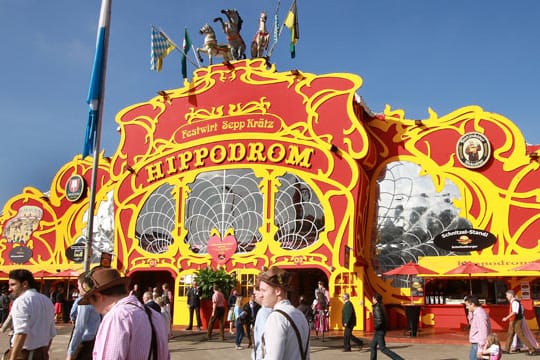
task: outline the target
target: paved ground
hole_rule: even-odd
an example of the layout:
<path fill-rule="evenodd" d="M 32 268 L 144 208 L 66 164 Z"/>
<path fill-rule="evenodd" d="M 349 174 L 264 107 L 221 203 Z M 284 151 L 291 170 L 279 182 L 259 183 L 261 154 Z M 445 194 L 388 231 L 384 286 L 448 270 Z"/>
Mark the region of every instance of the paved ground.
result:
<path fill-rule="evenodd" d="M 436 333 L 426 331 L 416 338 L 410 338 L 398 331 L 390 332 L 387 337 L 387 345 L 394 351 L 406 359 L 456 360 L 468 359 L 467 333 L 457 330 L 449 330 Z M 250 359 L 250 349 L 234 350 L 233 335 L 227 335 L 224 343 L 218 340 L 204 341 L 204 332 L 190 332 L 176 330 L 170 342 L 171 359 L 224 360 Z M 311 342 L 311 360 L 369 359 L 369 350 L 366 346 L 362 351 L 355 347 L 352 352 L 346 353 L 342 352 L 342 339 L 338 333 L 332 333 L 330 337 L 326 337 L 324 341 L 320 338 L 313 336 Z M 65 360 L 65 351 L 69 338 L 71 327 L 66 325 L 59 325 L 58 334 L 53 341 L 51 360 Z M 8 340 L 6 334 L 0 334 L 0 349 L 6 349 Z M 503 357 L 514 360 L 531 358 L 523 354 L 506 355 Z M 371 335 L 358 332 L 357 335 L 369 341 Z M 378 358 L 386 358 L 383 354 L 379 353 Z"/>

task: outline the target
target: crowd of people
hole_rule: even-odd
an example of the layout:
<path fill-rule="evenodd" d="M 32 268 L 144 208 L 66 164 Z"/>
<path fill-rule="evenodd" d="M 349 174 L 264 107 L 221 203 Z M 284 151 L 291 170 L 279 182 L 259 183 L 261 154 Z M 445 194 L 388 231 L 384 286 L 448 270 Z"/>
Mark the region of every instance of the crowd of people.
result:
<path fill-rule="evenodd" d="M 146 292 L 137 298 L 137 287 L 128 292 L 129 278 L 121 276 L 117 270 L 105 267 L 98 267 L 80 275 L 77 282 L 76 298 L 68 312 L 68 317 L 73 323 L 72 333 L 66 351 L 66 359 L 142 359 L 166 360 L 170 359 L 168 340 L 170 336 L 171 322 L 172 294 L 167 285 L 154 292 Z M 3 358 L 11 360 L 28 359 L 38 360 L 49 359 L 49 349 L 56 332 L 56 324 L 59 314 L 64 314 L 68 303 L 56 301 L 64 294 L 63 288 L 57 288 L 48 296 L 39 292 L 33 274 L 24 268 L 10 271 L 8 280 L 9 292 L 3 287 L 0 301 L 3 305 L 2 312 L 2 331 L 10 335 L 10 348 L 4 353 Z"/>
<path fill-rule="evenodd" d="M 508 328 L 505 346 L 500 344 L 497 334 L 492 332 L 491 325 L 491 321 L 487 313 L 480 304 L 478 297 L 471 295 L 464 298 L 469 326 L 469 341 L 471 344 L 469 355 L 470 360 L 484 359 L 497 360 L 501 358 L 504 353 L 508 354 L 517 353 L 523 349 L 531 356 L 537 355 L 539 346 L 535 338 L 524 319 L 524 308 L 520 301 L 515 295 L 514 290 L 506 290 L 506 297 L 509 303 L 509 307 L 508 314 L 501 319 L 502 322 L 508 322 Z"/>
<path fill-rule="evenodd" d="M 141 292 L 137 284 L 128 289 L 130 278 L 121 276 L 117 269 L 98 267 L 79 276 L 75 292 L 77 296 L 68 314 L 74 326 L 66 352 L 66 359 L 142 359 L 170 360 L 168 341 L 171 336 L 172 294 L 167 284 Z M 301 296 L 299 306 L 294 306 L 288 297 L 291 292 L 291 273 L 279 267 L 272 267 L 258 276 L 254 292 L 246 300 L 235 290 L 226 298 L 218 286 L 214 286 L 212 315 L 208 324 L 207 339 L 211 340 L 215 322 L 219 322 L 220 338 L 224 341 L 225 323 L 229 320 L 229 332 L 234 335 L 234 347 L 239 350 L 243 349 L 243 341 L 251 349 L 251 360 L 310 359 L 310 334 L 328 331 L 328 313 L 330 309 L 330 294 L 321 281 L 317 286 L 314 301 L 310 304 Z M 9 286 L 0 290 L 0 316 L 2 331 L 9 334 L 11 347 L 4 355 L 4 359 L 48 359 L 50 346 L 56 332 L 57 309 L 50 296 L 39 293 L 34 277 L 28 270 L 19 269 L 9 272 Z M 466 296 L 465 302 L 469 324 L 470 359 L 500 359 L 503 353 L 513 353 L 525 348 L 529 356 L 537 353 L 538 345 L 524 318 L 524 307 L 511 289 L 506 294 L 509 304 L 509 312 L 500 320 L 508 323 L 507 340 L 503 346 L 492 331 L 489 317 L 476 296 Z M 372 317 L 374 333 L 370 343 L 370 359 L 376 359 L 378 351 L 393 359 L 403 359 L 385 345 L 387 321 L 381 294 L 374 294 L 372 298 Z M 362 348 L 365 341 L 352 334 L 356 323 L 356 312 L 348 294 L 344 292 L 342 299 L 343 352 L 351 351 L 352 343 Z M 186 293 L 189 310 L 189 324 L 186 330 L 192 330 L 194 325 L 201 331 L 200 297 L 201 292 L 195 279 Z M 226 313 L 228 303 L 230 311 Z"/>

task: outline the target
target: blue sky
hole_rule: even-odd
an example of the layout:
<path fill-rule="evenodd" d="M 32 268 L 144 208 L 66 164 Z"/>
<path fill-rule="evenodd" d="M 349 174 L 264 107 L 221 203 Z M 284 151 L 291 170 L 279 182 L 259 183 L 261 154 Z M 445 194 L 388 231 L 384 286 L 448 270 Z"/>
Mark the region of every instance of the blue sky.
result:
<path fill-rule="evenodd" d="M 463 106 L 479 105 L 487 111 L 499 113 L 514 121 L 522 130 L 528 143 L 540 144 L 537 109 L 540 102 L 540 25 L 540 0 L 501 1 L 497 0 L 342 0 L 332 1 L 298 0 L 300 32 L 296 59 L 290 59 L 288 51 L 289 31 L 285 30 L 270 59 L 280 72 L 296 68 L 316 74 L 346 72 L 360 75 L 365 82 L 359 92 L 373 111 L 382 112 L 386 104 L 405 110 L 407 119 L 427 119 L 429 106 L 441 116 Z M 88 109 L 86 101 L 94 52 L 100 0 L 0 0 L 0 33 L 4 44 L 0 64 L 0 122 L 5 126 L 0 133 L 0 205 L 29 185 L 47 192 L 57 170 L 81 152 Z M 185 26 L 196 48 L 204 41 L 197 29 L 220 14 L 220 9 L 237 8 L 244 20 L 242 36 L 249 43 L 257 29 L 259 12 L 268 12 L 270 29 L 277 0 L 197 0 L 113 0 L 109 56 L 101 147 L 108 156 L 115 152 L 119 138 L 114 117 L 124 107 L 150 99 L 160 90 L 180 87 L 183 83 L 180 73 L 180 56 L 176 52 L 165 58 L 162 72 L 150 72 L 150 28 L 152 24 L 162 28 L 176 43 L 181 44 Z M 280 21 L 284 18 L 291 1 L 281 0 Z M 225 42 L 224 34 L 215 26 L 219 42 Z"/>

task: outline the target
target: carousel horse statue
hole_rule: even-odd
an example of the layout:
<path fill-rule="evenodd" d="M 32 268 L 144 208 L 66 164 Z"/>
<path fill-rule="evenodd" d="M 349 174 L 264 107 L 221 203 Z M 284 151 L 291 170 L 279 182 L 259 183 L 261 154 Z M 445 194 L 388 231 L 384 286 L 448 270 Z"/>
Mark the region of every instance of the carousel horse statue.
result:
<path fill-rule="evenodd" d="M 228 45 L 224 44 L 218 44 L 217 42 L 215 33 L 211 26 L 206 24 L 199 30 L 202 35 L 205 35 L 204 43 L 202 48 L 196 48 L 197 55 L 200 61 L 203 62 L 203 60 L 201 56 L 201 52 L 205 53 L 208 57 L 210 66 L 211 64 L 212 66 L 214 57 L 222 57 L 224 62 L 228 62 L 232 60 L 232 55 L 231 50 Z"/>
<path fill-rule="evenodd" d="M 261 12 L 259 19 L 259 26 L 258 30 L 255 35 L 251 44 L 251 58 L 263 57 L 264 50 L 267 50 L 269 43 L 269 34 L 266 27 L 267 16 L 265 12 Z"/>
<path fill-rule="evenodd" d="M 220 11 L 227 16 L 228 22 L 224 22 L 221 17 L 217 17 L 212 20 L 215 22 L 221 22 L 223 30 L 227 37 L 228 42 L 234 60 L 238 60 L 246 58 L 245 54 L 246 46 L 244 41 L 240 34 L 241 29 L 243 21 L 236 9 L 229 9 L 225 10 Z"/>

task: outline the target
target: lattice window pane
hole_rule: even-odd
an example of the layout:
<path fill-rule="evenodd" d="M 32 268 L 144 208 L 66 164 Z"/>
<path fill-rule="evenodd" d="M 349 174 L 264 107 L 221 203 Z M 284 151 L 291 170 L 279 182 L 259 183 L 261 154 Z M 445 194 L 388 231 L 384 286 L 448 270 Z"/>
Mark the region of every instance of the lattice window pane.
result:
<path fill-rule="evenodd" d="M 193 183 L 189 185 L 190 191 L 186 204 L 185 223 L 188 233 L 186 240 L 193 252 L 200 253 L 207 253 L 207 243 L 213 229 L 216 229 L 222 238 L 233 229 L 238 244 L 237 253 L 244 253 L 252 250 L 262 237 L 258 229 L 262 225 L 263 205 L 263 197 L 259 188 L 261 179 L 254 176 L 252 169 L 233 169 L 207 172 L 199 174 Z"/>
<path fill-rule="evenodd" d="M 171 234 L 175 226 L 176 219 L 175 202 L 172 195 L 173 185 L 165 184 L 155 190 L 149 197 L 145 203 L 137 219 L 136 230 L 136 237 L 139 241 L 139 246 L 146 251 L 156 254 L 166 252 L 173 241 Z"/>
<path fill-rule="evenodd" d="M 284 176 L 277 178 L 281 185 L 276 195 L 275 208 L 275 223 L 279 228 L 274 238 L 281 243 L 281 247 L 285 249 L 296 250 L 307 247 L 317 241 L 320 234 L 324 229 L 325 226 L 323 209 L 318 198 L 309 185 L 298 177 L 289 173 Z"/>

